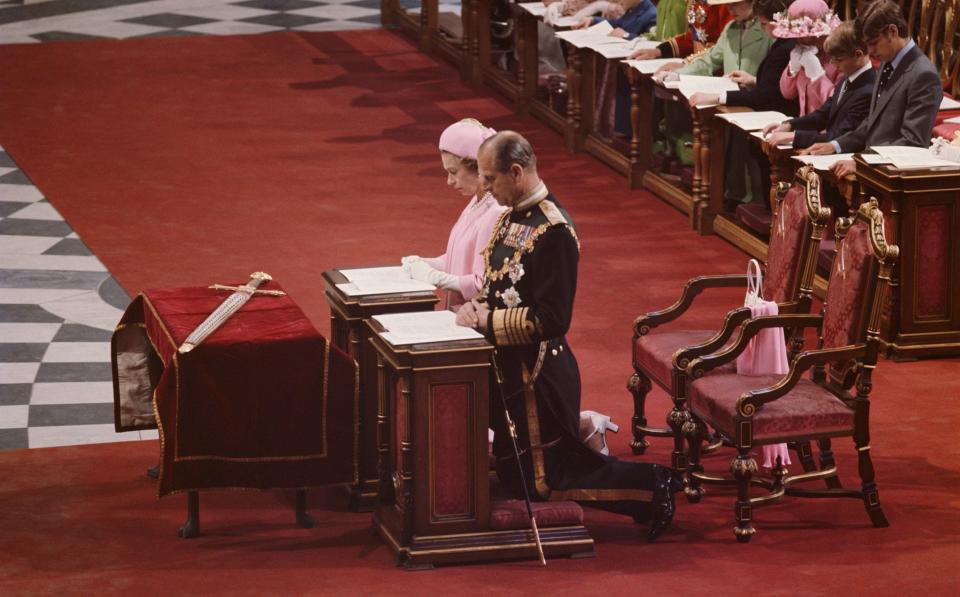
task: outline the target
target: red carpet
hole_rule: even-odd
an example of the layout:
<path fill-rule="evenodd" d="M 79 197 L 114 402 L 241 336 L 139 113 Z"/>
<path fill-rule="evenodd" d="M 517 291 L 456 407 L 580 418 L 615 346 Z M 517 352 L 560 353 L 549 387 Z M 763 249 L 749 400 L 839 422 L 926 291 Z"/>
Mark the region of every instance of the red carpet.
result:
<path fill-rule="evenodd" d="M 456 119 L 472 115 L 497 129 L 514 128 L 526 134 L 537 148 L 544 179 L 575 219 L 583 245 L 577 306 L 570 341 L 581 362 L 585 407 L 612 413 L 625 430 L 613 438 L 613 451 L 625 456 L 631 402 L 624 386 L 628 376 L 631 321 L 641 312 L 671 304 L 682 281 L 695 274 L 744 271 L 746 257 L 721 240 L 694 235 L 684 217 L 645 192 L 627 190 L 625 180 L 588 157 L 568 155 L 559 136 L 531 118 L 520 117 L 487 90 L 463 85 L 453 69 L 419 53 L 406 41 L 385 31 L 6 46 L 0 56 L 0 141 L 127 290 L 236 281 L 259 268 L 276 276 L 324 333 L 329 329 L 320 272 L 331 267 L 395 262 L 404 254 L 436 255 L 463 201 L 445 186 L 435 143 L 441 129 Z M 597 560 L 552 562 L 545 572 L 528 563 L 459 567 L 412 575 L 393 569 L 388 549 L 367 533 L 369 517 L 343 513 L 336 495 L 316 496 L 317 530 L 295 530 L 281 494 L 227 493 L 203 496 L 203 538 L 183 543 L 173 533 L 185 514 L 182 496 L 154 502 L 152 484 L 141 475 L 158 451 L 152 443 L 0 453 L 0 550 L 0 591 L 305 592 L 465 591 L 493 593 L 744 593 L 949 593 L 957 591 L 960 467 L 953 431 L 960 422 L 954 403 L 960 396 L 957 360 L 903 364 L 882 362 L 875 376 L 872 443 L 882 500 L 893 527 L 873 530 L 858 501 L 788 501 L 757 512 L 757 535 L 749 546 L 733 543 L 731 494 L 716 490 L 699 506 L 681 503 L 674 528 L 652 546 L 627 519 L 589 512 L 588 526 L 598 542 Z M 835 444 L 846 484 L 857 480 L 849 441 Z M 697 319 L 706 320 L 738 298 L 731 292 L 722 300 L 707 300 Z M 656 391 L 648 411 L 654 421 L 667 411 L 665 395 Z M 667 463 L 668 446 L 660 440 L 648 458 Z M 709 459 L 715 470 L 726 469 L 727 455 Z"/>

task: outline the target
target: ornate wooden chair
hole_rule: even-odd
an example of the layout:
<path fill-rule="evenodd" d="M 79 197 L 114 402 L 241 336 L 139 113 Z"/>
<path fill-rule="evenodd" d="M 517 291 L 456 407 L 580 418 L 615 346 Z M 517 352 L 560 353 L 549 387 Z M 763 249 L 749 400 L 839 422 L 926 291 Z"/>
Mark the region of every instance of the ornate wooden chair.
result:
<path fill-rule="evenodd" d="M 900 251 L 897 246 L 885 243 L 884 218 L 875 198 L 863 204 L 854 218 L 839 218 L 836 225 L 838 245 L 824 307 L 820 315 L 794 314 L 754 318 L 742 324 L 737 340 L 726 350 L 693 360 L 687 369 L 690 380 L 689 419 L 684 428 L 689 441 L 688 497 L 700 498 L 701 482 L 729 483 L 737 486 L 735 535 L 740 542 L 748 542 L 755 531 L 751 524 L 753 507 L 769 504 L 786 495 L 817 497 L 850 497 L 862 499 L 874 527 L 889 526 L 880 506 L 870 453 L 869 396 L 879 348 L 878 333 L 892 267 Z M 801 326 L 819 328 L 819 348 L 796 354 L 786 375 L 746 376 L 721 372 L 745 348 L 750 338 L 763 328 L 775 327 L 796 328 Z M 789 476 L 779 460 L 770 479 L 753 478 L 758 466 L 749 451 L 756 446 L 786 442 L 807 442 L 817 440 L 821 450 L 821 470 Z M 712 477 L 703 473 L 699 451 L 709 423 L 739 451 L 730 466 L 733 478 Z M 858 452 L 861 489 L 841 488 L 831 450 L 831 438 L 851 436 Z M 794 483 L 822 479 L 831 481 L 825 489 L 795 487 Z M 766 487 L 770 493 L 752 498 L 748 495 L 751 484 Z M 803 375 L 812 368 L 811 378 Z"/>
<path fill-rule="evenodd" d="M 694 358 L 715 352 L 730 340 L 737 325 L 750 317 L 750 309 L 741 307 L 727 313 L 723 331 L 690 329 L 670 330 L 655 329 L 664 324 L 678 319 L 688 310 L 697 295 L 709 288 L 745 287 L 746 275 L 702 276 L 688 280 L 677 303 L 664 310 L 648 313 L 635 319 L 632 346 L 632 360 L 635 371 L 626 384 L 634 399 L 632 451 L 636 454 L 642 453 L 648 445 L 645 435 L 674 437 L 672 466 L 679 471 L 687 467 L 682 432 L 686 417 L 686 366 Z M 776 213 L 773 218 L 766 267 L 766 298 L 778 302 L 780 313 L 807 313 L 811 306 L 812 286 L 819 244 L 832 212 L 820 204 L 820 179 L 812 167 L 807 166 L 797 171 L 793 185 L 781 183 L 777 195 Z M 667 416 L 668 429 L 648 427 L 645 415 L 645 399 L 654 382 L 669 393 L 673 401 L 673 408 Z M 804 466 L 812 468 L 812 458 L 808 451 L 800 455 Z M 792 348 L 797 351 L 802 345 L 802 338 L 797 338 Z"/>

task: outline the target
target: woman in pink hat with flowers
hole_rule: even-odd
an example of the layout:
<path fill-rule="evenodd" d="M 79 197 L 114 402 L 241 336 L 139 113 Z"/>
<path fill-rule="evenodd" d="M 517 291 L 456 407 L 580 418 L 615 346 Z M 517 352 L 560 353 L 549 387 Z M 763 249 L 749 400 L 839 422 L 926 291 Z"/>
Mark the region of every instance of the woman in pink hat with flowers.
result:
<path fill-rule="evenodd" d="M 413 278 L 427 282 L 446 291 L 446 308 L 455 311 L 465 302 L 475 297 L 483 285 L 485 268 L 481 252 L 490 239 L 494 227 L 500 215 L 505 209 L 488 193 L 481 193 L 476 154 L 482 142 L 497 132 L 474 119 L 469 118 L 458 121 L 446 128 L 440 136 L 439 149 L 448 185 L 470 199 L 450 232 L 445 253 L 437 257 L 425 258 L 413 255 L 401 259 L 403 269 Z"/>
<path fill-rule="evenodd" d="M 842 22 L 823 0 L 794 0 L 786 12 L 775 15 L 774 37 L 785 39 L 797 39 L 797 44 L 791 52 L 789 65 L 782 73 L 779 90 L 786 99 L 798 99 L 801 116 L 814 111 L 822 105 L 832 93 L 836 83 L 842 75 L 833 65 L 823 48 L 824 39 Z"/>

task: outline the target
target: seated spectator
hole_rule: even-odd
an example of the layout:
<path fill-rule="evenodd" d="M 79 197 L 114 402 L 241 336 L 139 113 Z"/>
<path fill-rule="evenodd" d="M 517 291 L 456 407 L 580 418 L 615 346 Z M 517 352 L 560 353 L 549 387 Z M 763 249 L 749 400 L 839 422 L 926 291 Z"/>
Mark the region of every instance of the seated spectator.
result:
<path fill-rule="evenodd" d="M 929 145 L 935 119 L 943 94 L 941 82 L 936 68 L 909 37 L 907 25 L 900 7 L 892 0 L 876 0 L 867 6 L 857 19 L 856 24 L 858 35 L 867 47 L 869 56 L 882 64 L 867 118 L 855 129 L 826 143 L 816 143 L 800 153 L 813 155 L 859 152 L 873 145 L 896 145 L 925 147 Z M 853 160 L 841 160 L 834 165 L 833 172 L 841 178 L 856 172 Z"/>
<path fill-rule="evenodd" d="M 826 53 L 842 75 L 832 96 L 816 110 L 798 118 L 793 118 L 779 125 L 775 123 L 765 128 L 766 141 L 773 145 L 790 145 L 801 150 L 815 143 L 829 142 L 852 130 L 867 118 L 876 74 L 866 52 L 866 45 L 857 37 L 854 22 L 844 22 L 825 39 L 824 48 Z"/>
<path fill-rule="evenodd" d="M 799 100 L 799 116 L 811 113 L 821 106 L 833 92 L 836 82 L 841 76 L 840 71 L 833 65 L 823 47 L 824 40 L 841 22 L 823 0 L 795 0 L 786 12 L 775 15 L 773 36 L 782 39 L 796 39 L 797 43 L 790 53 L 790 60 L 780 79 L 780 90 L 785 98 Z"/>

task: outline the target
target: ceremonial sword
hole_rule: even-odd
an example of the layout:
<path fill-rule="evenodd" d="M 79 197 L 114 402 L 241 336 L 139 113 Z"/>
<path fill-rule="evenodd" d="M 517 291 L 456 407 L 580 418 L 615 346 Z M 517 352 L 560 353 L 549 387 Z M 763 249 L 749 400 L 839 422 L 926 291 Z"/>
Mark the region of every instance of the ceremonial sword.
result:
<path fill-rule="evenodd" d="M 233 290 L 234 292 L 222 303 L 190 334 L 179 348 L 177 352 L 184 354 L 191 351 L 212 333 L 218 329 L 223 323 L 237 311 L 256 293 L 272 296 L 285 296 L 285 292 L 277 290 L 258 290 L 259 286 L 264 282 L 272 279 L 270 275 L 264 272 L 254 272 L 246 285 L 235 287 L 217 284 L 211 285 L 209 289 L 220 290 Z"/>
<path fill-rule="evenodd" d="M 503 378 L 496 361 L 496 354 L 492 354 L 491 360 L 507 424 L 517 465 L 524 496 L 527 512 L 530 522 L 539 561 L 542 566 L 547 566 L 545 559 L 540 536 L 532 506 L 519 448 L 516 426 L 511 417 L 503 387 Z"/>

